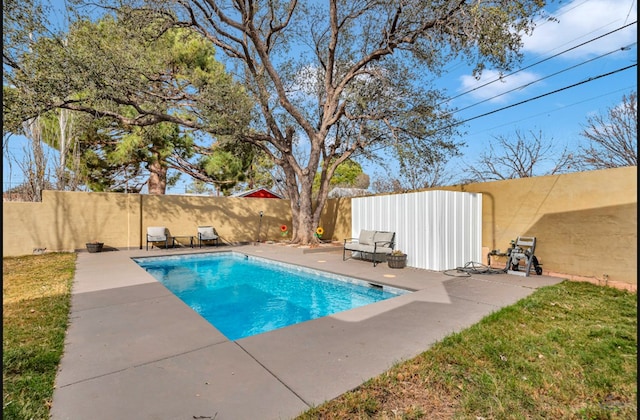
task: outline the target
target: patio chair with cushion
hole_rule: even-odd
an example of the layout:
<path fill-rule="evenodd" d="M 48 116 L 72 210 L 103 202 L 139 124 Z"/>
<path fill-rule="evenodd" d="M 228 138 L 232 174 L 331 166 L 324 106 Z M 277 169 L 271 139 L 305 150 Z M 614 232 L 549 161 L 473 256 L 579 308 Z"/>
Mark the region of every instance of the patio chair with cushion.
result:
<path fill-rule="evenodd" d="M 152 248 L 154 243 L 161 242 L 165 242 L 165 249 L 168 248 L 168 236 L 166 231 L 166 227 L 162 226 L 154 226 L 152 227 L 147 227 L 146 244 L 146 249 L 149 250 L 149 243 L 152 243 Z"/>
<path fill-rule="evenodd" d="M 197 231 L 197 235 L 199 247 L 202 247 L 203 242 L 213 242 L 216 247 L 218 245 L 219 237 L 215 229 L 211 226 L 198 226 Z"/>
<path fill-rule="evenodd" d="M 347 252 L 350 252 L 352 256 L 358 256 L 361 258 L 366 258 L 369 256 L 373 261 L 374 267 L 385 258 L 393 252 L 395 245 L 395 232 L 367 230 L 362 229 L 358 238 L 348 238 L 344 240 L 343 251 L 343 261 L 347 259 Z"/>

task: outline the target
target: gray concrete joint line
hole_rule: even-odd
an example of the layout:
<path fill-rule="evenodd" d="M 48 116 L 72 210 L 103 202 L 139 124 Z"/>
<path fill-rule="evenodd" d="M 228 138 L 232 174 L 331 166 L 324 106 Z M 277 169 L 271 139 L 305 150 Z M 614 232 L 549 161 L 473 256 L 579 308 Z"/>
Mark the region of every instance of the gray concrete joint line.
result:
<path fill-rule="evenodd" d="M 170 355 L 157 359 L 138 364 L 133 365 L 120 369 L 74 382 L 69 383 L 59 387 L 60 388 L 65 388 L 74 385 L 93 380 L 99 378 L 105 377 L 122 372 L 132 369 L 135 369 L 161 361 L 170 359 L 187 354 L 195 352 L 211 347 L 223 344 L 226 342 L 220 342 L 218 343 L 214 343 L 179 353 L 174 354 Z"/>
<path fill-rule="evenodd" d="M 324 395 L 323 388 L 338 396 L 366 380 L 359 369 L 347 369 L 337 379 L 332 372 L 334 359 L 310 357 L 300 353 L 309 347 L 302 337 L 319 335 L 330 331 L 332 322 L 307 323 L 275 333 L 234 341 L 224 337 L 219 331 L 211 337 L 204 324 L 199 323 L 191 330 L 180 332 L 181 342 L 172 341 L 177 327 L 166 332 L 165 316 L 184 315 L 186 322 L 193 319 L 185 313 L 186 303 L 158 288 L 127 288 L 157 281 L 141 268 L 125 272 L 132 278 L 122 278 L 119 268 L 131 269 L 131 258 L 145 252 L 113 253 L 109 265 L 114 271 L 97 281 L 92 272 L 104 269 L 104 258 L 80 258 L 75 290 L 100 293 L 74 296 L 69 317 L 70 322 L 52 404 L 52 419 L 83 418 L 107 420 L 128 415 L 133 409 L 140 418 L 155 418 L 160 407 L 182 415 L 192 412 L 194 401 L 188 398 L 174 401 L 163 396 L 184 385 L 198 386 L 205 381 L 216 381 L 216 408 L 205 402 L 199 403 L 230 418 L 293 418 L 316 404 L 316 400 Z M 360 340 L 345 333 L 330 336 L 314 344 L 312 352 L 331 353 L 338 342 L 353 356 L 354 367 L 362 365 L 383 372 L 397 362 L 425 352 L 425 342 L 435 343 L 446 336 L 475 324 L 485 316 L 529 295 L 539 287 L 560 283 L 560 279 L 547 276 L 523 278 L 504 275 L 475 275 L 471 278 L 452 278 L 442 273 L 416 269 L 388 270 L 384 266 L 372 269 L 369 263 L 342 263 L 342 255 L 334 253 L 303 254 L 261 244 L 261 247 L 248 247 L 241 250 L 251 255 L 261 250 L 260 257 L 331 272 L 406 289 L 417 288 L 417 295 L 407 294 L 397 304 L 373 305 L 361 313 L 368 321 L 357 327 L 362 337 L 378 347 L 363 353 Z M 116 347 L 121 354 L 103 359 L 99 353 L 86 360 L 87 353 L 102 349 L 100 344 Z M 98 338 L 105 343 L 94 343 L 93 333 L 103 329 L 104 319 L 117 315 L 110 327 L 109 336 Z M 118 345 L 124 340 L 133 340 L 142 327 L 151 335 L 149 340 L 142 339 L 131 347 Z M 77 309 L 113 304 L 97 312 L 79 313 Z M 386 333 L 393 333 L 400 346 L 386 346 Z M 241 367 L 240 377 L 236 376 L 231 386 L 225 385 L 225 379 Z M 280 348 L 282 341 L 292 340 L 293 347 Z M 397 309 L 391 318 L 375 316 Z M 262 386 L 275 386 L 274 390 L 265 395 Z M 238 392 L 243 392 L 242 399 L 251 404 L 238 404 Z M 243 390 L 245 379 L 251 380 L 252 388 Z M 129 322 L 134 316 L 140 319 L 133 329 Z M 167 344 L 166 348 L 157 350 L 157 340 Z M 406 328 L 398 329 L 395 321 L 406 322 Z M 308 378 L 309 368 L 317 372 L 317 377 Z M 424 336 L 426 328 L 430 336 L 417 341 L 416 335 Z M 159 378 L 169 379 L 160 384 L 153 383 Z M 163 316 L 157 318 L 158 310 L 167 311 Z M 130 302 L 130 306 L 119 306 L 119 302 Z M 436 314 L 446 308 L 444 318 Z M 172 380 L 174 368 L 180 375 Z M 143 353 L 147 347 L 155 350 L 150 353 Z M 393 274 L 395 278 L 385 278 L 383 274 Z M 164 392 L 149 394 L 154 388 Z M 142 405 L 139 398 L 149 399 Z M 157 256 L 170 254 L 158 251 Z M 144 384 L 154 384 L 148 390 Z"/>
<path fill-rule="evenodd" d="M 451 296 L 461 300 L 478 304 L 480 304 L 500 309 L 502 306 L 489 303 L 480 301 L 474 300 L 467 298 L 457 296 L 453 295 L 449 295 Z"/>
<path fill-rule="evenodd" d="M 262 363 L 241 345 L 236 341 L 233 342 L 241 349 L 250 357 L 266 370 L 271 375 L 287 389 L 292 393 L 311 409 L 314 406 L 308 402 L 300 395 L 295 391 L 287 384 L 283 381 L 276 375 L 266 366 Z"/>
<path fill-rule="evenodd" d="M 456 277 L 457 280 L 449 280 L 452 281 L 462 281 L 465 279 L 470 279 L 483 282 L 499 284 L 501 285 L 519 288 L 523 288 L 532 290 L 536 290 L 539 288 L 525 285 L 510 284 L 502 282 L 490 280 L 490 277 L 486 278 L 476 277 L 470 276 L 468 277 Z"/>
<path fill-rule="evenodd" d="M 101 306 L 93 306 L 89 308 L 83 309 L 73 309 L 73 301 L 72 304 L 71 311 L 78 313 L 82 313 L 86 311 L 90 311 L 94 310 L 120 306 L 125 305 L 129 305 L 133 303 L 141 303 L 151 301 L 157 299 L 175 296 L 174 294 L 167 289 L 167 293 L 165 295 L 155 296 L 150 298 L 135 300 L 124 302 L 103 305 Z M 94 293 L 93 291 L 88 293 Z"/>

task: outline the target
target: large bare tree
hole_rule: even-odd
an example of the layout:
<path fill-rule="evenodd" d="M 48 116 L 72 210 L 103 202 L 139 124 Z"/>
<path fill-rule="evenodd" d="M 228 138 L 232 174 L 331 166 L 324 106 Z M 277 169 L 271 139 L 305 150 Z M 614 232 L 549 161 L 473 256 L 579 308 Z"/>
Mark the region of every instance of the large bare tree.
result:
<path fill-rule="evenodd" d="M 134 76 L 145 75 L 142 65 L 103 67 L 114 83 L 105 85 L 97 76 L 95 85 L 104 94 L 90 105 L 100 116 L 110 116 L 125 124 L 144 126 L 165 121 L 217 135 L 230 134 L 263 150 L 282 170 L 293 216 L 293 241 L 306 244 L 318 241 L 314 234 L 327 198 L 329 183 L 338 165 L 351 158 L 377 158 L 382 152 L 393 153 L 395 146 L 411 147 L 416 155 L 429 154 L 436 149 L 454 151 L 457 145 L 450 140 L 455 133 L 454 124 L 442 92 L 432 89 L 431 83 L 451 60 L 462 57 L 475 67 L 477 73 L 486 67 L 508 70 L 520 60 L 521 36 L 533 30 L 534 22 L 545 3 L 541 0 L 401 0 L 330 0 L 309 2 L 260 0 L 167 0 L 161 1 L 121 0 L 114 7 L 126 3 L 134 12 L 130 17 L 157 21 L 160 28 L 171 26 L 195 29 L 226 56 L 226 68 L 242 81 L 257 105 L 257 117 L 248 131 L 233 127 L 233 113 L 225 119 L 215 118 L 215 114 L 235 109 L 237 98 L 230 96 L 223 107 L 211 95 L 224 96 L 219 90 L 202 91 L 198 85 L 165 91 L 141 89 L 148 102 L 138 102 Z M 88 104 L 61 95 L 53 106 L 79 110 L 87 109 Z M 108 104 L 128 105 L 136 111 L 133 115 L 124 115 Z M 166 112 L 168 102 L 185 104 L 180 109 L 189 113 Z M 313 181 L 317 171 L 321 174 L 318 195 L 313 194 Z M 123 86 L 128 88 L 129 95 L 115 95 Z"/>
<path fill-rule="evenodd" d="M 451 0 L 429 1 L 420 0 L 388 1 L 334 0 L 308 2 L 247 0 L 237 1 L 177 0 L 160 3 L 163 9 L 170 8 L 176 15 L 175 24 L 195 28 L 227 55 L 259 104 L 260 118 L 253 131 L 242 135 L 242 139 L 262 148 L 283 170 L 294 222 L 292 240 L 301 243 L 315 242 L 314 233 L 327 197 L 330 181 L 338 165 L 357 155 L 373 157 L 381 148 L 397 145 L 412 146 L 415 154 L 428 153 L 436 148 L 455 149 L 456 145 L 448 140 L 454 132 L 450 114 L 445 112 L 441 93 L 430 89 L 430 82 L 451 59 L 463 55 L 480 71 L 488 65 L 506 70 L 519 59 L 520 36 L 532 29 L 535 16 L 544 5 L 543 1 L 479 1 Z M 312 193 L 313 181 L 317 171 L 321 173 L 318 195 Z"/>
<path fill-rule="evenodd" d="M 515 139 L 503 135 L 497 136 L 485 146 L 485 150 L 478 157 L 475 162 L 466 164 L 465 174 L 466 178 L 460 181 L 463 183 L 474 182 L 482 182 L 550 175 L 569 172 L 573 170 L 574 156 L 568 151 L 567 147 L 559 148 L 552 139 L 545 139 L 542 133 L 530 131 L 528 135 L 520 131 L 515 131 Z"/>
<path fill-rule="evenodd" d="M 628 95 L 623 96 L 622 101 L 619 105 L 610 108 L 605 115 L 595 115 L 587 119 L 587 124 L 581 134 L 587 141 L 587 145 L 581 146 L 576 160 L 582 169 L 603 169 L 630 166 L 637 166 L 638 162 L 637 136 L 638 132 L 637 103 L 637 93 L 633 92 Z"/>

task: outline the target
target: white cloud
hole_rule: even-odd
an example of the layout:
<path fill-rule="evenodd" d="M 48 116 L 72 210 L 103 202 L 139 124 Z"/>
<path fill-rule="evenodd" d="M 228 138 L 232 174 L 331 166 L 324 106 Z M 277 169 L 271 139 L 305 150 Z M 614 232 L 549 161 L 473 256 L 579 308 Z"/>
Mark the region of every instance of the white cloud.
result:
<path fill-rule="evenodd" d="M 603 35 L 628 24 L 637 19 L 637 11 L 636 0 L 573 0 L 553 12 L 548 13 L 558 21 L 544 21 L 538 24 L 532 36 L 523 38 L 524 45 L 522 51 L 525 55 L 525 64 L 549 57 L 598 37 L 604 36 L 598 40 L 557 56 L 561 60 L 584 60 L 625 47 L 637 42 L 636 24 L 606 36 Z M 512 99 L 514 94 L 522 93 L 529 88 L 534 81 L 543 77 L 538 74 L 524 71 L 513 74 L 499 81 L 488 83 L 498 78 L 500 74 L 496 71 L 484 70 L 480 81 L 469 75 L 460 77 L 459 92 L 466 92 L 476 100 L 485 100 L 492 103 L 504 103 Z M 637 60 L 637 46 L 632 46 L 631 50 L 610 54 L 606 59 L 622 59 L 628 62 Z M 565 66 L 557 62 L 554 66 L 541 71 L 549 73 Z M 544 86 L 542 82 L 534 84 L 534 87 Z"/>
<path fill-rule="evenodd" d="M 636 0 L 574 0 L 550 14 L 558 20 L 539 23 L 533 32 L 532 36 L 524 38 L 524 52 L 548 56 L 553 55 L 619 28 L 636 20 L 637 14 Z M 562 55 L 566 58 L 583 58 L 598 55 L 627 46 L 637 41 L 637 25 L 632 25 L 624 29 L 611 34 Z"/>
<path fill-rule="evenodd" d="M 501 103 L 507 101 L 507 95 L 500 95 L 508 92 L 512 93 L 522 91 L 530 83 L 541 77 L 533 73 L 524 71 L 509 75 L 499 80 L 499 72 L 492 70 L 484 70 L 480 80 L 476 80 L 473 76 L 469 75 L 462 76 L 460 79 L 462 85 L 460 90 L 465 92 L 472 90 L 468 93 L 479 100 L 488 100 L 493 103 Z M 519 89 L 512 92 L 510 92 L 515 89 Z M 523 87 L 523 89 L 518 88 Z"/>

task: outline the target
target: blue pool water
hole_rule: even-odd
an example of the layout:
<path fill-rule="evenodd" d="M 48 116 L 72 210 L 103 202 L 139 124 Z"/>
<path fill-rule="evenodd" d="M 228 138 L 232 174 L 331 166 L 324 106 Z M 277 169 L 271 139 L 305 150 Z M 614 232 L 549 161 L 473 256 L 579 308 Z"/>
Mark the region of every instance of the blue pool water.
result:
<path fill-rule="evenodd" d="M 138 258 L 133 260 L 163 284 L 184 302 L 213 325 L 231 340 L 235 340 L 343 311 L 401 295 L 409 291 L 388 287 L 372 286 L 367 282 L 231 252 L 224 253 Z"/>

